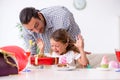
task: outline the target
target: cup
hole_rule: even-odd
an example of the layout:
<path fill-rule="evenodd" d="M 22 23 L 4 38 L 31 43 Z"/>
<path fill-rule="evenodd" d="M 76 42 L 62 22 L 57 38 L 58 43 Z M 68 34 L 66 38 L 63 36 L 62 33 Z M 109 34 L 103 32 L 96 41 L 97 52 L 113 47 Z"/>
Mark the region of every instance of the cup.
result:
<path fill-rule="evenodd" d="M 30 67 L 30 58 L 31 52 L 30 51 L 26 51 L 26 53 L 28 60 L 27 68 Z"/>
<path fill-rule="evenodd" d="M 117 57 L 118 62 L 120 62 L 120 49 L 115 49 L 116 59 Z"/>

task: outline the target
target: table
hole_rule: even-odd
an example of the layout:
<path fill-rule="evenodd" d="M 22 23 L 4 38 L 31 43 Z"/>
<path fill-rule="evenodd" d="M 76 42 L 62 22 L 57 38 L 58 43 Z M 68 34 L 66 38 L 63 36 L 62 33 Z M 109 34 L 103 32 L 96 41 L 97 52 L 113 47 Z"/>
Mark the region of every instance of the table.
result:
<path fill-rule="evenodd" d="M 100 70 L 93 68 L 95 69 L 77 69 L 70 71 L 59 71 L 55 69 L 51 69 L 47 68 L 49 69 L 31 69 L 31 71 L 29 72 L 21 72 L 17 75 L 12 75 L 0 77 L 0 80 L 120 80 L 120 72 L 116 72 L 115 70 L 111 70 L 105 71 Z"/>

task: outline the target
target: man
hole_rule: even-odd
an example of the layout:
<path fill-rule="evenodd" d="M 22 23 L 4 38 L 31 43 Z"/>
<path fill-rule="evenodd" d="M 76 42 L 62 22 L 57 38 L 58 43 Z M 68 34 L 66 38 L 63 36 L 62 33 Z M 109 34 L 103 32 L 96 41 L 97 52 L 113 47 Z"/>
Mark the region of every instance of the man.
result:
<path fill-rule="evenodd" d="M 32 7 L 27 7 L 23 9 L 20 13 L 19 17 L 21 22 L 24 27 L 23 36 L 28 46 L 29 44 L 29 40 L 31 40 L 36 43 L 36 44 L 31 47 L 31 52 L 32 54 L 36 54 L 37 44 L 38 41 L 42 40 L 44 42 L 45 46 L 44 53 L 49 53 L 50 51 L 50 35 L 56 30 L 60 28 L 66 29 L 70 35 L 73 39 L 74 40 L 76 40 L 76 36 L 80 35 L 81 32 L 79 27 L 75 21 L 72 13 L 66 8 L 62 6 L 52 6 L 54 7 L 45 8 L 41 10 L 38 10 Z"/>

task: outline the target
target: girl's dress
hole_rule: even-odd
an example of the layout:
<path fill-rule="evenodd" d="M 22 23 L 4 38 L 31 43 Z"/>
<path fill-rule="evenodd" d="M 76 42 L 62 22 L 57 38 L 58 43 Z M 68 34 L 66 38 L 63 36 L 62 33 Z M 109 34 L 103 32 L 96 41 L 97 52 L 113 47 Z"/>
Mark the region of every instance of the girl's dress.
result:
<path fill-rule="evenodd" d="M 80 56 L 80 53 L 76 53 L 73 51 L 68 51 L 66 54 L 60 55 L 55 52 L 53 52 L 51 56 L 54 57 L 59 57 L 59 63 L 62 64 L 68 64 L 72 66 L 75 66 L 76 65 L 76 61 L 79 57 L 80 59 L 81 54 Z"/>

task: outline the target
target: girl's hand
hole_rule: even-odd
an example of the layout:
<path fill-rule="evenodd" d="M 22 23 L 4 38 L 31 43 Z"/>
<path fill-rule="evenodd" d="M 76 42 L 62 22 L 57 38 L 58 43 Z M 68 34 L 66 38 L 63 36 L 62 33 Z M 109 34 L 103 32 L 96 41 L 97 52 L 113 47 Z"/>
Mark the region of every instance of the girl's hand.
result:
<path fill-rule="evenodd" d="M 44 44 L 43 40 L 39 38 L 38 40 L 37 38 L 37 45 L 40 50 L 40 53 L 44 53 Z"/>
<path fill-rule="evenodd" d="M 79 34 L 76 38 L 76 41 L 75 46 L 79 48 L 77 49 L 81 50 L 79 51 L 84 50 L 84 40 L 82 36 L 80 35 Z"/>

